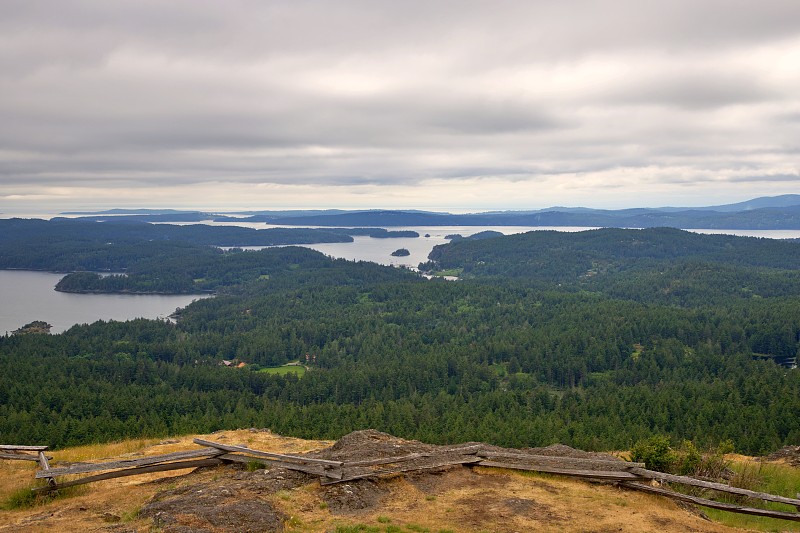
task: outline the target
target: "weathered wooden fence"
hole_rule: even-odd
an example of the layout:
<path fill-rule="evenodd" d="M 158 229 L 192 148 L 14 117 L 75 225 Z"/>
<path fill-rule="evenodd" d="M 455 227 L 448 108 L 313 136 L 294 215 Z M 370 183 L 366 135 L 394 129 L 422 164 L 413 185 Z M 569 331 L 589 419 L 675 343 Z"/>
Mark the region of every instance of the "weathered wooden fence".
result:
<path fill-rule="evenodd" d="M 342 475 L 333 469 L 342 466 L 342 462 L 285 454 L 280 454 L 252 449 L 241 445 L 235 446 L 195 439 L 203 448 L 195 450 L 165 454 L 135 459 L 129 459 L 98 463 L 83 463 L 57 468 L 43 467 L 34 475 L 38 479 L 50 479 L 48 486 L 33 488 L 36 492 L 48 491 L 105 480 L 151 473 L 218 465 L 228 462 L 243 462 L 262 461 L 278 467 L 301 471 L 322 477 L 335 479 Z M 57 477 L 91 474 L 83 477 L 56 481 Z"/>
<path fill-rule="evenodd" d="M 552 473 L 596 481 L 614 481 L 620 486 L 635 490 L 661 495 L 677 500 L 737 513 L 800 521 L 800 513 L 776 511 L 718 502 L 707 498 L 687 495 L 664 486 L 656 487 L 650 484 L 654 481 L 671 483 L 700 488 L 733 495 L 790 505 L 800 510 L 800 499 L 791 498 L 748 490 L 720 483 L 709 482 L 686 476 L 678 476 L 645 469 L 643 464 L 623 461 L 541 456 L 501 452 L 478 453 L 487 458 L 476 465 Z M 493 460 L 497 458 L 506 458 L 504 462 Z"/>
<path fill-rule="evenodd" d="M 49 460 L 53 458 L 48 456 L 45 453 L 49 446 L 4 445 L 0 445 L 0 459 L 15 460 L 25 460 L 38 462 L 42 471 L 46 471 L 50 469 Z M 48 486 L 51 487 L 54 485 L 54 481 L 51 477 L 48 481 Z"/>
<path fill-rule="evenodd" d="M 98 481 L 142 474 L 217 465 L 232 462 L 261 462 L 269 466 L 299 471 L 318 476 L 322 485 L 326 485 L 374 477 L 443 468 L 452 465 L 479 466 L 558 474 L 591 481 L 612 482 L 626 488 L 655 494 L 708 507 L 739 513 L 800 521 L 800 513 L 769 510 L 719 502 L 706 498 L 684 494 L 669 488 L 662 483 L 676 484 L 793 506 L 800 511 L 800 499 L 791 498 L 748 490 L 685 476 L 678 476 L 646 469 L 644 464 L 611 459 L 584 457 L 540 455 L 499 450 L 480 444 L 438 447 L 433 451 L 353 461 L 338 461 L 291 454 L 281 454 L 253 449 L 243 445 L 231 445 L 200 439 L 193 439 L 202 449 L 134 459 L 51 468 L 44 453 L 46 447 L 2 446 L 0 450 L 16 459 L 39 461 L 41 468 L 36 474 L 37 479 L 48 479 L 49 485 L 32 490 L 46 491 Z M 56 481 L 57 477 L 91 474 L 80 478 Z M 656 481 L 662 486 L 652 486 Z"/>
<path fill-rule="evenodd" d="M 13 445 L 0 445 L 0 459 L 15 460 L 25 460 L 38 462 L 42 462 L 43 457 L 45 462 L 53 457 L 47 457 L 44 453 L 48 448 L 48 446 L 35 446 Z"/>

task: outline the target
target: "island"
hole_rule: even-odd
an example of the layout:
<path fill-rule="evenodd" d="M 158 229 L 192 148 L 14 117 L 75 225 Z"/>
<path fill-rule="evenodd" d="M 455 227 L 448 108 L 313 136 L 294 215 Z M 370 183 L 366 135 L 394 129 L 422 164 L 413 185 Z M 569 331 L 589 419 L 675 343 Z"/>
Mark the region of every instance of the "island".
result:
<path fill-rule="evenodd" d="M 36 320 L 31 322 L 16 330 L 12 333 L 13 335 L 36 334 L 49 334 L 52 327 L 52 325 L 44 321 Z"/>
<path fill-rule="evenodd" d="M 398 257 L 403 257 L 411 255 L 409 250 L 404 248 L 401 248 L 391 253 L 391 256 Z"/>

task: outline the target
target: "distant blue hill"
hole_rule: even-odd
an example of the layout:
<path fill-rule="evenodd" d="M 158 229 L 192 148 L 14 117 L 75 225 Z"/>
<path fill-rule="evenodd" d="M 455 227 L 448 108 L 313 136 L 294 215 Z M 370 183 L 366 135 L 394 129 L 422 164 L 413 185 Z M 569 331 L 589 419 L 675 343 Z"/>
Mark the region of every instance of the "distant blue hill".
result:
<path fill-rule="evenodd" d="M 689 208 L 684 207 L 634 208 L 615 210 L 564 207 L 519 211 L 496 211 L 479 213 L 459 214 L 413 210 L 299 210 L 253 211 L 223 214 L 215 214 L 192 211 L 139 209 L 135 210 L 116 209 L 92 214 L 88 220 L 109 220 L 113 215 L 115 221 L 142 222 L 199 222 L 211 219 L 218 221 L 237 221 L 296 226 L 350 227 L 445 226 L 555 226 L 644 228 L 655 227 L 673 227 L 685 229 L 755 229 L 770 230 L 783 229 L 800 230 L 800 194 L 789 194 L 775 197 L 762 197 L 734 204 Z"/>
<path fill-rule="evenodd" d="M 800 194 L 788 194 L 774 197 L 763 197 L 757 198 L 743 202 L 718 206 L 710 207 L 708 209 L 716 211 L 733 212 L 751 210 L 765 208 L 776 208 L 791 207 L 800 205 Z"/>
<path fill-rule="evenodd" d="M 347 210 L 335 209 L 325 209 L 323 210 L 260 210 L 225 213 L 231 215 L 240 215 L 254 217 L 263 217 L 270 220 L 274 219 L 298 216 L 323 215 L 335 215 L 347 213 Z"/>
<path fill-rule="evenodd" d="M 366 226 L 385 227 L 408 226 L 488 226 L 619 227 L 626 228 L 672 227 L 686 229 L 760 229 L 764 230 L 787 229 L 800 229 L 800 205 L 786 207 L 771 207 L 734 212 L 716 211 L 708 208 L 673 211 L 655 209 L 574 211 L 544 211 L 532 213 L 506 212 L 487 214 L 470 214 L 464 215 L 446 214 L 410 213 L 399 211 L 385 211 L 286 218 L 272 222 L 287 225 L 330 226 Z"/>
<path fill-rule="evenodd" d="M 198 213 L 198 211 L 167 209 L 126 209 L 116 208 L 102 211 L 71 211 L 59 213 L 62 215 L 140 215 L 153 215 L 176 214 Z"/>

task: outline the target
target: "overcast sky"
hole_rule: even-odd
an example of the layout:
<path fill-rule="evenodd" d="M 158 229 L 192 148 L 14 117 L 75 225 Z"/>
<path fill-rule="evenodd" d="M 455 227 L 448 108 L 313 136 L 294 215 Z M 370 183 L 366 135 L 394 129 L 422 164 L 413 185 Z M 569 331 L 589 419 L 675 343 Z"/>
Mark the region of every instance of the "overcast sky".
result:
<path fill-rule="evenodd" d="M 554 205 L 611 207 L 717 204 L 800 191 L 800 1 L 796 0 L 423 1 L 111 0 L 3 0 L 0 21 L 0 213 L 15 213 L 107 207 L 185 207 L 209 209 L 320 207 L 468 210 L 540 208 Z"/>

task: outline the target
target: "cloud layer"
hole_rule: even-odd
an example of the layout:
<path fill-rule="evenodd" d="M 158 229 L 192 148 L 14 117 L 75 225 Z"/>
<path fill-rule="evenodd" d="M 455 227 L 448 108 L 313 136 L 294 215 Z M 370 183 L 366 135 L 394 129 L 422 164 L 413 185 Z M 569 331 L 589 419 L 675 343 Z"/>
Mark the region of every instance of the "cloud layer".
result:
<path fill-rule="evenodd" d="M 160 205 L 214 208 L 257 207 L 352 207 L 531 208 L 557 204 L 604 207 L 711 204 L 763 195 L 798 192 L 800 135 L 800 4 L 794 0 L 612 1 L 406 2 L 238 1 L 6 1 L 0 24 L 0 212 L 47 205 L 55 208 Z"/>

